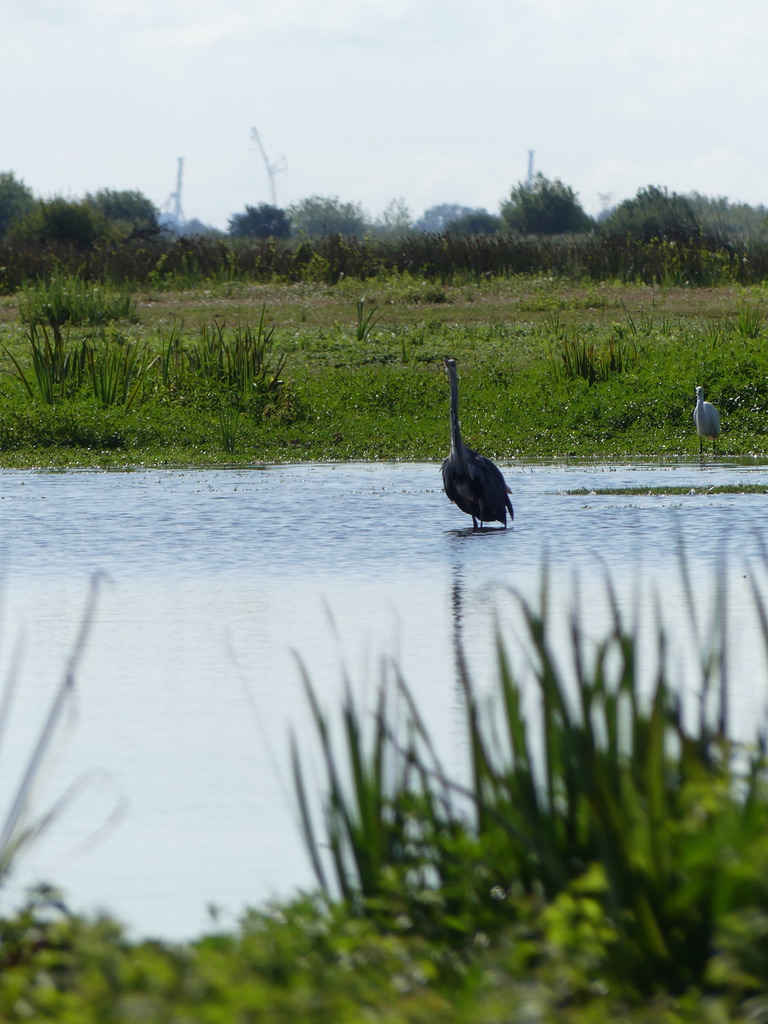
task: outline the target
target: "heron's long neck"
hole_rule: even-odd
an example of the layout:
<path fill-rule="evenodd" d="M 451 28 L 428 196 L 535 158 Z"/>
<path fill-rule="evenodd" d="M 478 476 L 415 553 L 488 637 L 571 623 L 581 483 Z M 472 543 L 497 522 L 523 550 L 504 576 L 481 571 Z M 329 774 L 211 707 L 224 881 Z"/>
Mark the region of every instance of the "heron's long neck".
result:
<path fill-rule="evenodd" d="M 456 377 L 451 374 L 450 381 L 450 416 L 451 438 L 451 452 L 464 460 L 466 450 L 461 437 L 459 420 L 458 415 L 458 386 Z"/>

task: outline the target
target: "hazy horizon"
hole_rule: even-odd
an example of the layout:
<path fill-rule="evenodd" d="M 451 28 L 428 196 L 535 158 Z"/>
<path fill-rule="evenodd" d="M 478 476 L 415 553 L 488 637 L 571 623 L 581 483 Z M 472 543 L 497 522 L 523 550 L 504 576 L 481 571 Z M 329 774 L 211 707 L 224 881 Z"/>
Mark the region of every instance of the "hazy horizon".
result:
<path fill-rule="evenodd" d="M 395 199 L 403 198 L 414 220 L 434 205 L 450 202 L 495 213 L 513 186 L 527 177 L 529 149 L 535 151 L 535 169 L 572 187 L 592 216 L 651 184 L 757 206 L 768 202 L 764 182 L 765 144 L 760 130 L 768 77 L 763 56 L 768 14 L 755 0 L 735 0 L 729 5 L 681 0 L 674 6 L 651 0 L 640 7 L 623 0 L 482 0 L 471 7 L 453 0 L 332 0 L 323 6 L 301 1 L 221 0 L 214 7 L 203 0 L 28 0 L 24 5 L 0 5 L 0 48 L 8 87 L 0 100 L 3 126 L 0 169 L 14 172 L 38 196 L 79 196 L 105 188 L 141 191 L 162 209 L 176 189 L 177 159 L 184 158 L 183 215 L 225 230 L 231 215 L 271 198 L 268 170 L 251 130 L 257 128 L 271 164 L 286 166 L 275 174 L 276 198 L 281 208 L 316 194 L 359 204 L 373 220 Z"/>

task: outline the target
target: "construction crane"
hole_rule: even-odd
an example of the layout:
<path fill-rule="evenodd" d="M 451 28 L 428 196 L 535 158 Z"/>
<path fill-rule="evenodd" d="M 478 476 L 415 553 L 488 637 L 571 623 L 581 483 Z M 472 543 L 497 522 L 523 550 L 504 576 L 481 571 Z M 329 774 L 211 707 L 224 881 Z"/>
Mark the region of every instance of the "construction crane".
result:
<path fill-rule="evenodd" d="M 170 194 L 163 206 L 162 211 L 166 223 L 170 223 L 176 228 L 181 228 L 184 223 L 184 218 L 182 210 L 181 199 L 184 157 L 178 157 L 178 164 L 176 190 Z"/>
<path fill-rule="evenodd" d="M 275 162 L 271 162 L 268 157 L 256 128 L 252 126 L 251 131 L 252 139 L 256 142 L 258 146 L 264 161 L 269 181 L 271 202 L 272 206 L 277 207 L 277 194 L 275 178 L 277 174 L 287 170 L 287 164 L 284 156 L 280 156 Z"/>

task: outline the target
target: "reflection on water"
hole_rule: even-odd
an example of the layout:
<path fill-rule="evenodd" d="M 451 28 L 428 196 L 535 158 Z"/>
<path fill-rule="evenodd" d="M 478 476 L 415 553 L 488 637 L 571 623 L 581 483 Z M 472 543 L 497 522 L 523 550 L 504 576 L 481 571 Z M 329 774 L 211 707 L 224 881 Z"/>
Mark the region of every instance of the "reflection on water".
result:
<path fill-rule="evenodd" d="M 606 614 L 604 571 L 609 572 L 629 615 L 641 592 L 661 599 L 665 626 L 673 641 L 688 632 L 676 552 L 683 535 L 706 632 L 717 569 L 727 551 L 729 613 L 741 640 L 734 654 L 734 729 L 748 729 L 764 708 L 762 650 L 753 643 L 751 576 L 758 557 L 765 496 L 706 494 L 706 487 L 723 482 L 768 483 L 768 470 L 753 466 L 504 466 L 517 512 L 511 529 L 473 532 L 467 518 L 444 498 L 438 465 L 306 465 L 208 472 L 140 471 L 129 473 L 0 473 L 0 548 L 5 564 L 4 639 L 25 638 L 14 729 L 3 737 L 0 758 L 4 793 L 30 744 L 73 641 L 92 573 L 106 574 L 93 633 L 79 674 L 77 702 L 39 794 L 42 806 L 79 777 L 86 780 L 50 835 L 21 859 L 18 885 L 44 877 L 62 886 L 76 908 L 106 907 L 141 931 L 182 938 L 203 929 L 209 901 L 233 915 L 273 894 L 284 895 L 313 882 L 298 837 L 286 755 L 290 728 L 309 751 L 311 731 L 296 657 L 303 662 L 324 704 L 332 710 L 345 671 L 365 702 L 372 703 L 384 658 L 395 658 L 412 688 L 444 759 L 460 766 L 463 749 L 461 694 L 455 680 L 455 655 L 462 650 L 474 681 L 483 687 L 494 672 L 493 629 L 499 622 L 514 660 L 524 664 L 520 624 L 511 590 L 534 601 L 540 589 L 542 560 L 548 560 L 551 603 L 556 610 L 570 608 L 578 578 L 578 603 L 587 633 L 598 636 Z M 684 496 L 571 496 L 566 490 L 581 487 L 660 486 L 667 482 L 696 490 Z M 685 688 L 696 652 L 683 644 L 672 656 Z M 654 641 L 654 622 L 640 623 L 650 646 Z"/>

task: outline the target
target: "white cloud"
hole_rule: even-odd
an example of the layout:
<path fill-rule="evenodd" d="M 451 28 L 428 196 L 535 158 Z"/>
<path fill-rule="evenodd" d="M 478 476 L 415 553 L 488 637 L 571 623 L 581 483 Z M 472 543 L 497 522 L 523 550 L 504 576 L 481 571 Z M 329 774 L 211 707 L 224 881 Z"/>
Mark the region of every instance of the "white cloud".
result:
<path fill-rule="evenodd" d="M 284 204 L 317 192 L 360 202 L 374 215 L 400 194 L 415 213 L 444 200 L 496 209 L 511 186 L 525 176 L 528 150 L 535 149 L 537 169 L 574 187 L 589 208 L 598 209 L 600 192 L 623 197 L 650 183 L 761 202 L 768 198 L 762 170 L 768 156 L 761 132 L 768 79 L 762 55 L 768 38 L 768 11 L 754 0 L 679 0 L 675 2 L 624 0 L 430 0 L 217 0 L 31 0 L 0 8 L 0 54 L 6 79 L 21 85 L 0 95 L 3 147 L 0 168 L 14 170 L 39 194 L 113 187 L 139 188 L 160 203 L 174 187 L 177 156 L 185 156 L 185 212 L 223 227 L 231 213 L 268 196 L 266 173 L 249 135 L 256 124 L 271 155 L 287 157 L 288 173 L 278 180 L 279 198 Z"/>

